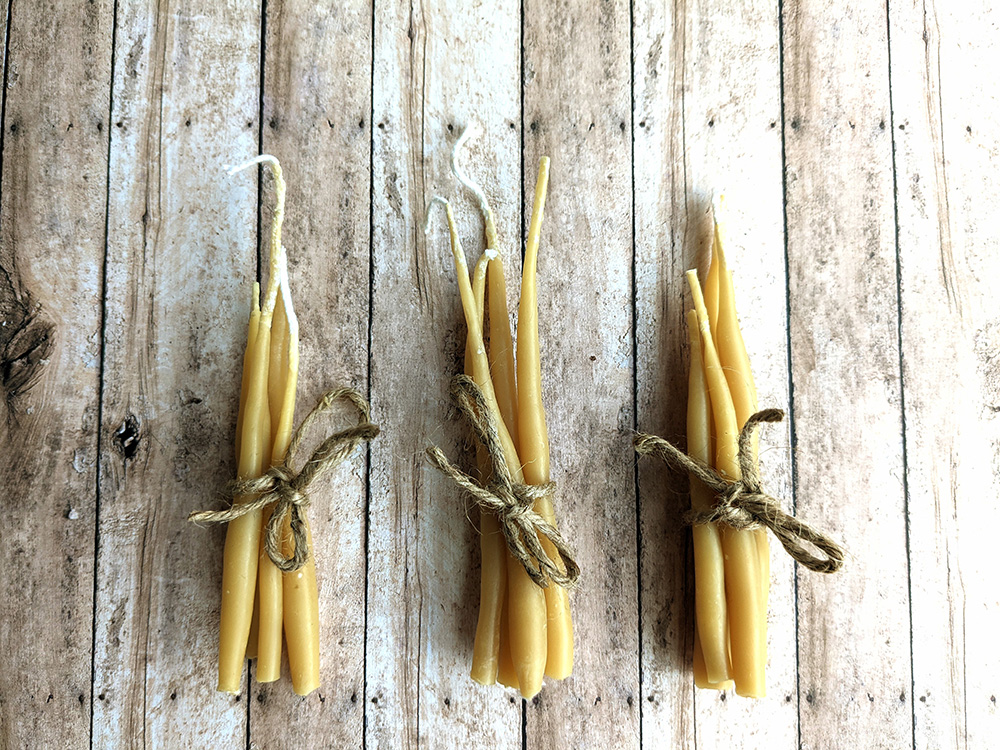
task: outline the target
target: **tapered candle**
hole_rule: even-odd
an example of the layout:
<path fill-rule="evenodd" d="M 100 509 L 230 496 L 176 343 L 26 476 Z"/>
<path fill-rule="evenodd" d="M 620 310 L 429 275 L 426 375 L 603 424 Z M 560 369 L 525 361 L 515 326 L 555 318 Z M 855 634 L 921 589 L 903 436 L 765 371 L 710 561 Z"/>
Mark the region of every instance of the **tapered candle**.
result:
<path fill-rule="evenodd" d="M 224 554 L 222 603 L 220 617 L 219 690 L 235 694 L 239 692 L 252 617 L 257 580 L 261 524 L 261 513 L 255 510 L 236 519 L 228 525 Z M 256 336 L 248 345 L 245 357 L 246 379 L 246 399 L 241 403 L 239 419 L 239 439 L 238 476 L 242 479 L 258 477 L 262 474 L 270 457 L 271 432 L 267 390 L 270 344 L 270 330 L 277 293 L 277 274 L 272 273 L 263 306 L 251 312 L 251 322 L 257 316 Z M 247 498 L 237 498 L 236 503 L 244 502 Z"/>
<path fill-rule="evenodd" d="M 696 669 L 696 684 L 700 687 L 711 687 L 729 680 L 729 637 L 727 617 L 723 552 L 719 528 L 713 524 L 695 524 L 692 530 L 694 552 L 696 624 L 697 630 L 696 649 L 699 653 L 704 674 L 702 679 Z M 690 361 L 687 424 L 688 455 L 709 466 L 712 462 L 710 432 L 711 409 L 704 369 L 701 339 L 696 311 L 691 310 L 687 315 L 690 349 Z M 712 492 L 693 476 L 690 489 L 693 510 L 697 513 L 710 510 L 714 502 Z"/>
<path fill-rule="evenodd" d="M 467 174 L 460 161 L 460 156 L 466 143 L 480 134 L 478 126 L 472 122 L 463 132 L 455 144 L 452 154 L 452 169 L 459 181 L 472 192 L 476 199 L 483 218 L 486 250 L 484 256 L 488 263 L 489 349 L 488 355 L 492 380 L 500 413 L 516 448 L 518 444 L 518 418 L 513 339 L 507 305 L 507 295 L 503 261 L 499 251 L 498 238 L 494 215 L 487 198 L 480 185 Z"/>
<path fill-rule="evenodd" d="M 299 695 L 307 695 L 320 685 L 319 620 L 318 592 L 315 568 L 315 556 L 311 554 L 299 570 L 281 573 L 282 587 L 283 624 L 291 680 L 294 692 Z M 285 375 L 277 383 L 272 398 L 272 406 L 276 407 L 277 423 L 274 430 L 272 453 L 272 465 L 279 465 L 285 461 L 292 436 L 298 376 L 299 345 L 298 324 L 291 296 L 286 265 L 283 258 L 279 272 L 281 296 L 278 301 L 274 327 L 282 331 L 281 346 L 271 348 L 276 353 L 273 361 Z M 287 557 L 293 553 L 290 523 L 286 520 L 283 533 L 283 554 Z M 306 520 L 307 543 L 313 549 L 311 530 Z"/>
<path fill-rule="evenodd" d="M 282 573 L 266 554 L 262 532 L 259 550 L 257 603 L 258 609 L 258 632 L 256 678 L 261 684 L 279 680 L 281 669 L 283 606 Z M 283 288 L 276 301 L 274 315 L 272 319 L 269 359 L 268 398 L 271 426 L 271 449 L 270 466 L 282 463 L 291 431 L 290 418 L 285 419 L 285 425 L 281 424 L 285 407 L 283 403 L 289 375 L 288 368 L 289 332 L 283 299 L 285 295 Z M 273 509 L 273 504 L 262 512 L 262 531 L 269 520 Z M 283 439 L 285 447 L 278 456 L 275 439 Z M 294 409 L 294 385 L 293 381 L 291 409 Z"/>
<path fill-rule="evenodd" d="M 517 355 L 519 446 L 525 479 L 528 484 L 541 485 L 550 483 L 550 453 L 544 407 L 541 396 L 541 380 L 537 293 L 537 260 L 548 180 L 549 158 L 543 157 L 540 163 L 522 273 L 521 294 L 518 314 Z M 549 585 L 545 590 L 548 624 L 546 674 L 555 679 L 563 679 L 573 672 L 573 631 L 567 590 L 561 586 Z M 556 526 L 554 510 L 550 498 L 544 497 L 535 501 L 535 510 L 551 525 Z M 560 560 L 554 545 L 544 536 L 540 540 L 548 556 L 554 560 Z"/>
<path fill-rule="evenodd" d="M 490 346 L 488 353 L 489 369 L 500 416 L 516 449 L 516 387 L 514 377 L 513 349 L 509 318 L 506 306 L 506 288 L 502 262 L 497 245 L 497 233 L 493 214 L 486 197 L 479 185 L 468 177 L 458 160 L 464 143 L 477 134 L 476 128 L 470 126 L 461 135 L 453 150 L 452 167 L 456 176 L 476 197 L 483 217 L 486 242 L 486 249 L 473 274 L 473 289 L 481 331 L 484 323 L 486 290 L 488 284 Z M 497 517 L 491 512 L 483 510 L 480 514 L 481 576 L 479 613 L 470 674 L 473 680 L 485 685 L 495 684 L 500 678 L 505 684 L 516 683 L 510 656 L 509 631 L 504 605 L 507 594 L 508 569 L 515 564 L 508 550 Z M 488 457 L 481 445 L 477 447 L 477 460 L 481 480 L 487 480 L 491 472 Z M 474 379 L 473 351 L 474 343 L 471 329 L 467 337 L 465 373 Z"/>
<path fill-rule="evenodd" d="M 507 548 L 498 520 L 493 513 L 484 510 L 480 515 L 481 570 L 480 607 L 474 644 L 471 678 L 480 684 L 491 685 L 496 683 L 499 669 L 502 629 L 502 609 L 507 587 Z M 480 262 L 476 268 L 473 281 L 474 300 L 481 328 L 483 323 L 485 289 L 486 263 Z M 467 336 L 465 360 L 465 373 L 474 379 L 474 362 L 476 342 L 470 330 Z M 477 463 L 481 481 L 489 478 L 490 471 L 489 458 L 481 446 L 477 446 Z M 488 264 L 488 254 L 483 257 Z"/>

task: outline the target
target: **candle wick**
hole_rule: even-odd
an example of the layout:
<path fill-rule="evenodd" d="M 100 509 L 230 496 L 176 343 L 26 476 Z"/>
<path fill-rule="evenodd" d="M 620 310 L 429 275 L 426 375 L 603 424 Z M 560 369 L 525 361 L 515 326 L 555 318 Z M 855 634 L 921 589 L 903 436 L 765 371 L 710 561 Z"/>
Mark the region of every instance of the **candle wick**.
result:
<path fill-rule="evenodd" d="M 493 214 L 485 193 L 479 184 L 469 176 L 459 161 L 459 156 L 466 143 L 480 136 L 482 132 L 478 124 L 471 120 L 456 142 L 452 152 L 451 166 L 454 174 L 459 181 L 475 195 L 485 222 L 489 225 L 493 224 Z"/>
<path fill-rule="evenodd" d="M 427 205 L 425 212 L 424 221 L 422 227 L 424 233 L 429 235 L 430 229 L 430 224 L 432 209 L 434 205 L 440 205 L 447 211 L 450 207 L 450 201 L 439 195 L 433 195 Z"/>
<path fill-rule="evenodd" d="M 290 339 L 297 339 L 298 335 L 298 322 L 291 298 L 287 267 L 287 249 L 282 245 L 278 263 L 278 284 L 284 308 Z"/>
<path fill-rule="evenodd" d="M 232 176 L 253 166 L 261 164 L 268 164 L 276 175 L 280 173 L 280 164 L 275 156 L 268 154 L 262 154 L 237 166 L 229 165 L 224 165 L 228 175 Z"/>

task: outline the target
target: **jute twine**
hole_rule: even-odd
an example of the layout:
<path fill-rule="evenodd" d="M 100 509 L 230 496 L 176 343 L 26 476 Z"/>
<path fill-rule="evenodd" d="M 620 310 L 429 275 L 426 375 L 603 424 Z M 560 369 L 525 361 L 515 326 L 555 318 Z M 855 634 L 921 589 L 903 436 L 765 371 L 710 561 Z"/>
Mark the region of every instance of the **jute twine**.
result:
<path fill-rule="evenodd" d="M 439 448 L 431 447 L 426 450 L 431 464 L 465 490 L 482 510 L 496 514 L 509 551 L 536 584 L 544 588 L 552 582 L 569 590 L 577 584 L 581 572 L 568 545 L 558 530 L 532 509 L 535 501 L 553 495 L 556 484 L 534 485 L 520 484 L 513 481 L 505 460 L 496 421 L 489 408 L 481 390 L 469 376 L 459 375 L 451 381 L 450 394 L 460 412 L 470 425 L 489 456 L 493 475 L 482 484 L 452 465 Z M 554 546 L 562 566 L 548 555 L 539 539 L 540 535 L 546 537 Z"/>
<path fill-rule="evenodd" d="M 308 488 L 315 479 L 344 461 L 361 443 L 373 440 L 379 433 L 379 427 L 370 422 L 370 407 L 360 393 L 352 388 L 340 388 L 326 393 L 303 420 L 293 436 L 283 463 L 270 469 L 258 478 L 230 481 L 224 495 L 232 504 L 226 510 L 192 512 L 187 520 L 197 523 L 228 523 L 247 514 L 262 510 L 273 503 L 274 507 L 265 529 L 264 545 L 269 558 L 283 572 L 292 572 L 301 568 L 308 559 L 309 551 L 304 510 L 310 503 Z M 360 417 L 356 426 L 334 433 L 321 443 L 298 472 L 291 468 L 293 457 L 297 454 L 301 440 L 317 418 L 330 409 L 339 401 L 350 402 L 358 411 Z M 282 529 L 286 518 L 290 518 L 289 523 L 292 532 L 293 552 L 289 558 L 282 553 Z M 247 496 L 257 496 L 247 502 L 237 503 L 235 499 Z"/>
<path fill-rule="evenodd" d="M 757 463 L 754 459 L 752 443 L 753 432 L 759 424 L 780 422 L 784 415 L 780 409 L 765 409 L 751 416 L 740 432 L 738 446 L 738 459 L 742 480 L 731 481 L 711 467 L 687 455 L 665 440 L 654 435 L 639 433 L 633 440 L 635 450 L 641 455 L 654 455 L 677 469 L 689 472 L 717 495 L 719 501 L 711 510 L 704 512 L 692 512 L 688 517 L 691 524 L 722 523 L 736 529 L 768 528 L 778 539 L 791 557 L 810 570 L 823 573 L 834 573 L 843 565 L 844 550 L 828 536 L 782 510 L 779 501 L 762 490 Z M 802 542 L 810 544 L 822 553 L 822 557 L 814 555 L 803 546 Z"/>

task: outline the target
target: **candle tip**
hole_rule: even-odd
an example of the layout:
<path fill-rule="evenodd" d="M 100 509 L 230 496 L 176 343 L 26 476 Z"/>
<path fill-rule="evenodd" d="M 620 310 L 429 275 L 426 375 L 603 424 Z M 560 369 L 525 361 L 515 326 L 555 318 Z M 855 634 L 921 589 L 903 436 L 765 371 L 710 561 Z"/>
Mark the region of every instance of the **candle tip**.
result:
<path fill-rule="evenodd" d="M 718 191 L 713 197 L 713 216 L 715 225 L 723 223 L 726 217 L 726 204 L 725 191 Z"/>
<path fill-rule="evenodd" d="M 290 290 L 287 267 L 287 249 L 282 245 L 278 261 L 278 285 L 284 307 L 290 338 L 298 340 L 298 323 L 291 297 Z"/>

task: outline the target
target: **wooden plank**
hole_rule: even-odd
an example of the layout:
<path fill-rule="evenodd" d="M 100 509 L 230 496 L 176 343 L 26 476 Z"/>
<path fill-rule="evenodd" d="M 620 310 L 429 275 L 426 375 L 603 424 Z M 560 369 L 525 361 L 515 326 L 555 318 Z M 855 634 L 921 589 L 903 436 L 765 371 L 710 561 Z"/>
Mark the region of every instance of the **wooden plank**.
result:
<path fill-rule="evenodd" d="M 454 457 L 461 456 L 467 429 L 456 421 L 447 395 L 449 378 L 463 369 L 465 330 L 443 216 L 434 214 L 431 234 L 424 238 L 422 225 L 426 202 L 436 193 L 454 199 L 464 244 L 471 259 L 481 252 L 482 225 L 475 204 L 450 174 L 450 150 L 462 129 L 474 116 L 486 132 L 464 161 L 492 198 L 508 259 L 517 254 L 515 239 L 519 227 L 520 143 L 519 5 L 507 1 L 498 6 L 456 4 L 432 15 L 407 4 L 376 5 L 375 52 L 373 215 L 373 329 L 371 374 L 374 415 L 388 430 L 372 448 L 368 594 L 367 747 L 415 747 L 419 742 L 454 747 L 518 747 L 521 739 L 520 702 L 499 688 L 482 688 L 469 679 L 479 591 L 479 544 L 457 489 L 425 464 L 424 449 L 432 442 Z"/>
<path fill-rule="evenodd" d="M 262 150 L 281 159 L 288 187 L 284 239 L 289 255 L 290 281 L 300 325 L 299 419 L 328 388 L 351 384 L 366 394 L 368 359 L 372 10 L 370 1 L 312 3 L 290 0 L 267 3 Z M 286 669 L 279 683 L 255 686 L 250 718 L 251 742 L 265 748 L 357 746 L 362 736 L 364 707 L 366 450 L 362 449 L 313 488 L 310 510 L 320 598 L 321 688 L 305 699 L 295 695 Z M 355 417 L 345 411 L 319 430 L 340 429 Z"/>
<path fill-rule="evenodd" d="M 991 641 L 1000 625 L 1000 611 L 992 564 L 982 553 L 993 545 L 989 538 L 1000 519 L 996 504 L 981 501 L 999 495 L 1000 469 L 995 458 L 1000 440 L 1000 323 L 993 298 L 993 281 L 1000 272 L 998 245 L 984 221 L 982 208 L 1000 199 L 1000 152 L 993 126 L 1000 114 L 985 71 L 1000 52 L 990 28 L 997 24 L 998 12 L 988 4 L 973 0 L 952 5 L 907 3 L 890 5 L 891 72 L 898 202 L 903 380 L 904 386 L 913 627 L 914 737 L 916 747 L 986 747 L 994 741 L 1000 726 L 995 700 L 1000 659 Z"/>
<path fill-rule="evenodd" d="M 682 271 L 694 266 L 699 250 L 711 241 L 711 205 L 715 192 L 727 192 L 729 256 L 734 273 L 741 321 L 762 405 L 788 409 L 788 374 L 781 160 L 778 16 L 771 3 L 690 4 L 675 8 L 649 3 L 635 6 L 635 138 L 636 224 L 636 275 L 640 426 L 684 442 L 686 394 L 685 313 L 690 304 Z M 656 486 L 663 482 L 663 468 L 641 467 L 640 486 L 654 491 L 643 491 L 644 529 L 643 610 L 657 614 L 657 620 L 644 623 L 644 737 L 684 729 L 683 711 L 690 711 L 691 612 L 679 579 L 667 596 L 661 579 L 670 566 L 689 568 L 689 533 L 683 526 L 684 505 Z M 776 543 L 772 552 L 772 582 L 769 604 L 768 698 L 754 702 L 715 692 L 696 692 L 697 726 L 689 724 L 677 741 L 711 747 L 724 744 L 790 747 L 797 745 L 795 613 L 791 562 Z M 763 438 L 762 468 L 770 492 L 790 500 L 791 470 L 787 426 L 768 429 Z M 687 643 L 684 653 L 673 646 L 674 662 L 684 682 L 663 661 L 663 643 Z M 661 621 L 683 630 L 667 639 Z M 664 549 L 672 549 L 676 558 L 664 560 Z M 671 618 L 661 614 L 666 606 L 674 607 Z"/>
<path fill-rule="evenodd" d="M 634 181 L 636 389 L 637 428 L 683 444 L 686 427 L 685 405 L 687 396 L 684 271 L 693 264 L 696 242 L 686 239 L 688 229 L 698 223 L 689 219 L 684 113 L 688 12 L 684 4 L 642 2 L 634 4 L 632 58 L 634 62 L 632 131 L 634 142 L 632 171 Z M 693 576 L 691 562 L 691 536 L 683 521 L 687 506 L 687 480 L 656 462 L 642 459 L 638 466 L 640 517 L 639 537 L 641 601 L 641 716 L 643 737 L 658 737 L 665 746 L 691 748 L 695 740 L 694 688 L 691 670 L 693 650 Z"/>
<path fill-rule="evenodd" d="M 885 8 L 873 6 L 846 8 L 838 3 L 816 0 L 784 7 L 784 93 L 791 340 L 797 515 L 827 530 L 846 545 L 851 554 L 843 570 L 831 577 L 798 571 L 801 745 L 806 748 L 840 746 L 848 738 L 864 738 L 867 747 L 897 748 L 911 744 L 910 644 L 901 414 L 894 211 Z"/>
<path fill-rule="evenodd" d="M 584 4 L 530 3 L 524 4 L 524 155 L 525 213 L 529 214 L 539 157 L 549 154 L 552 163 L 539 263 L 539 310 L 543 389 L 552 449 L 552 478 L 559 486 L 555 504 L 560 526 L 576 548 L 583 575 L 581 587 L 571 595 L 576 649 L 574 676 L 560 683 L 549 683 L 527 711 L 526 737 L 530 747 L 584 746 L 597 736 L 603 746 L 621 748 L 640 746 L 639 633 L 635 466 L 630 440 L 634 422 L 633 395 L 631 140 L 630 12 L 628 2 L 603 3 L 599 11 Z"/>
<path fill-rule="evenodd" d="M 9 1 L 0 8 L 0 37 L 3 41 L 3 47 L 0 51 L 0 68 L 4 73 L 5 77 L 7 71 L 6 64 L 8 37 L 8 25 L 9 15 L 13 4 Z M 1 98 L 5 99 L 5 95 Z"/>
<path fill-rule="evenodd" d="M 251 289 L 256 270 L 256 194 L 253 175 L 227 178 L 224 165 L 254 154 L 257 148 L 259 3 L 231 0 L 206 6 L 124 2 L 118 6 L 111 152 L 103 409 L 96 622 L 94 744 L 103 747 L 234 746 L 245 741 L 246 700 L 216 692 L 219 605 L 224 528 L 195 528 L 184 520 L 191 510 L 215 507 L 226 478 L 235 476 L 234 432 Z"/>
<path fill-rule="evenodd" d="M 507 273 L 509 296 L 515 300 L 520 268 L 519 228 L 521 132 L 516 126 L 520 119 L 520 3 L 507 0 L 490 4 L 455 3 L 446 11 L 426 15 L 427 69 L 423 99 L 424 205 L 435 194 L 453 199 L 464 246 L 472 264 L 484 248 L 483 222 L 476 200 L 452 175 L 450 157 L 458 135 L 472 122 L 484 132 L 462 152 L 462 163 L 471 176 L 482 183 L 495 215 Z M 480 545 L 477 514 L 457 488 L 425 466 L 426 496 L 422 504 L 421 554 L 417 563 L 422 582 L 419 729 L 421 744 L 432 746 L 442 742 L 458 747 L 520 747 L 522 726 L 519 695 L 500 686 L 481 686 L 471 681 L 472 650 L 479 609 L 480 575 Z M 417 329 L 431 347 L 447 347 L 444 369 L 428 369 L 432 393 L 448 386 L 449 378 L 464 371 L 464 317 L 456 305 L 460 296 L 442 215 L 432 216 L 433 231 L 423 239 L 431 270 L 443 263 L 444 273 L 427 273 L 427 285 L 440 300 L 428 327 Z M 448 454 L 472 464 L 475 453 L 464 450 L 470 432 L 464 424 L 448 419 L 452 410 L 435 402 L 427 413 L 426 427 L 414 436 L 419 440 L 461 440 Z M 461 336 L 454 350 L 452 338 L 456 332 Z"/>
<path fill-rule="evenodd" d="M 5 487 L 4 532 L 0 537 L 0 637 L 4 654 L 0 680 L 0 747 L 87 747 L 90 721 L 93 581 L 100 345 L 101 285 L 107 169 L 107 126 L 112 29 L 111 2 L 68 2 L 48 6 L 14 2 L 9 20 L 9 47 L 4 68 L 0 217 L 0 374 L 3 390 L 0 425 L 0 486 Z"/>

